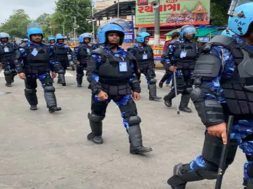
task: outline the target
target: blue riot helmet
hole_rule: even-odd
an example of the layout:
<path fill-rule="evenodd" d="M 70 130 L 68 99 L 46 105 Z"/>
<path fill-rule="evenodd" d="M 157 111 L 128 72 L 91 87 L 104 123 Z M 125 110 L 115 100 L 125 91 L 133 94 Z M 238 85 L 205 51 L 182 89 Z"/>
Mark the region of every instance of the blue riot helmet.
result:
<path fill-rule="evenodd" d="M 55 40 L 55 37 L 51 35 L 51 36 L 48 37 L 48 42 L 52 41 L 50 40 Z"/>
<path fill-rule="evenodd" d="M 123 45 L 122 44 L 124 40 L 125 33 L 124 29 L 128 30 L 129 29 L 129 25 L 125 20 L 121 19 L 114 19 L 109 21 L 105 24 L 106 25 L 100 26 L 102 27 L 98 29 L 97 35 L 99 40 L 98 40 L 100 44 L 108 43 L 107 35 L 111 32 L 115 32 L 119 34 L 120 38 L 119 45 Z"/>
<path fill-rule="evenodd" d="M 63 35 L 59 33 L 55 35 L 57 36 L 55 37 L 57 42 L 59 40 L 64 40 L 65 39 Z"/>
<path fill-rule="evenodd" d="M 225 30 L 220 34 L 224 36 L 231 37 L 231 39 L 233 35 L 235 35 L 233 32 L 227 29 Z"/>
<path fill-rule="evenodd" d="M 40 24 L 36 23 L 28 23 L 27 28 L 27 35 L 29 40 L 32 34 L 33 35 L 38 34 L 42 35 L 42 39 L 43 38 L 43 34 L 42 27 Z"/>
<path fill-rule="evenodd" d="M 6 38 L 9 39 L 10 37 L 8 33 L 2 32 L 0 34 L 0 39 Z"/>
<path fill-rule="evenodd" d="M 25 39 L 24 37 L 23 42 L 28 42 L 29 41 L 26 37 Z"/>
<path fill-rule="evenodd" d="M 186 36 L 184 35 L 189 35 L 193 34 L 193 35 L 197 34 L 197 31 L 195 27 L 190 25 L 186 25 L 182 27 L 181 26 L 180 33 L 181 38 L 184 38 Z"/>
<path fill-rule="evenodd" d="M 91 42 L 91 35 L 88 33 L 84 33 L 80 35 L 79 38 L 79 42 L 82 43 L 83 43 L 85 38 L 88 38 Z"/>
<path fill-rule="evenodd" d="M 253 6 L 253 2 L 245 2 L 245 3 L 240 5 L 236 7 L 232 14 L 229 18 L 228 21 L 228 27 L 231 31 L 240 36 L 241 36 L 245 35 L 248 31 L 249 27 L 253 20 L 253 10 L 252 12 Z"/>
<path fill-rule="evenodd" d="M 140 43 L 144 43 L 145 42 L 145 38 L 150 36 L 150 34 L 146 32 L 140 32 L 142 33 L 138 33 L 136 39 L 137 42 Z"/>

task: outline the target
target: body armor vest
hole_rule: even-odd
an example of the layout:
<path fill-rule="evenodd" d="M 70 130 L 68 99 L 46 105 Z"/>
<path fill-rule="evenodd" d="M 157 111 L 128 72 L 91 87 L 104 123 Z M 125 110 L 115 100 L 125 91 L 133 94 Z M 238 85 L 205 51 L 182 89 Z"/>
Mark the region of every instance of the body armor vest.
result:
<path fill-rule="evenodd" d="M 4 63 L 13 62 L 15 59 L 15 54 L 14 45 L 10 43 L 5 44 L 7 45 L 0 45 L 0 63 L 1 61 L 4 65 Z"/>
<path fill-rule="evenodd" d="M 46 46 L 40 47 L 35 49 L 38 51 L 38 52 L 36 56 L 35 57 L 32 53 L 35 48 L 27 46 L 26 45 L 25 50 L 27 55 L 25 60 L 24 63 L 25 68 L 26 72 L 31 73 L 38 73 L 51 71 L 50 70 L 49 64 L 50 58 L 48 51 L 48 47 Z"/>
<path fill-rule="evenodd" d="M 143 47 L 145 48 L 140 48 L 134 47 L 134 49 L 136 52 L 135 57 L 139 68 L 142 69 L 142 67 L 148 67 L 149 64 L 154 64 L 153 59 L 153 55 L 152 50 L 150 46 L 146 45 L 146 46 Z"/>
<path fill-rule="evenodd" d="M 253 113 L 253 58 L 252 60 L 253 55 L 253 51 L 248 45 L 244 44 L 237 44 L 234 39 L 229 37 L 220 35 L 213 38 L 210 42 L 206 44 L 209 49 L 213 46 L 222 46 L 230 50 L 234 58 L 234 70 L 233 75 L 229 78 L 221 78 L 220 82 L 224 93 L 225 98 L 227 103 L 223 105 L 225 111 L 239 119 L 252 119 Z M 209 59 L 205 61 L 210 62 Z"/>
<path fill-rule="evenodd" d="M 91 50 L 91 47 L 89 46 L 85 47 L 81 46 L 79 46 L 79 52 L 77 56 L 77 58 L 81 65 L 82 64 L 86 64 L 87 58 L 90 54 Z"/>
<path fill-rule="evenodd" d="M 102 58 L 102 63 L 99 67 L 98 69 L 99 81 L 100 82 L 102 86 L 102 90 L 106 92 L 108 94 L 113 96 L 120 95 L 127 95 L 131 94 L 131 89 L 129 83 L 130 77 L 131 79 L 133 75 L 133 71 L 131 65 L 131 59 L 129 56 L 122 58 L 124 57 L 118 57 L 111 55 L 104 50 L 105 49 L 98 48 L 91 53 L 94 54 L 99 54 Z M 125 68 L 123 72 L 120 64 L 124 64 L 126 69 Z"/>
<path fill-rule="evenodd" d="M 194 42 L 187 42 L 181 43 L 177 41 L 172 44 L 175 44 L 176 48 L 175 53 L 174 51 L 175 64 L 179 71 L 180 70 L 193 70 L 195 65 L 197 56 L 196 45 Z M 181 58 L 182 52 L 183 54 L 185 50 L 185 57 Z"/>
<path fill-rule="evenodd" d="M 67 48 L 63 46 L 61 46 L 55 45 L 54 48 L 54 58 L 55 60 L 60 62 L 62 61 L 66 62 L 64 61 L 68 61 L 68 56 L 67 58 L 68 52 L 68 48 Z"/>

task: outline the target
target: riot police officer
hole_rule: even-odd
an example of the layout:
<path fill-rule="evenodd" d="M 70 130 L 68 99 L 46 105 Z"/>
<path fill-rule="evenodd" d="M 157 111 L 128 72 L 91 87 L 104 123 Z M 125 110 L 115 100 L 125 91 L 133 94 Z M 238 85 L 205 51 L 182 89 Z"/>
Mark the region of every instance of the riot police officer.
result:
<path fill-rule="evenodd" d="M 57 62 L 55 69 L 58 74 L 58 83 L 60 83 L 63 85 L 61 86 L 66 86 L 66 84 L 65 75 L 69 60 L 68 59 L 68 52 L 71 56 L 73 60 L 73 52 L 70 47 L 66 44 L 64 42 L 64 36 L 61 34 L 57 34 L 56 37 L 56 44 L 53 46 L 50 47 L 54 49 L 53 50 L 54 62 Z"/>
<path fill-rule="evenodd" d="M 49 45 L 55 45 L 55 37 L 54 36 L 50 36 L 49 35 L 48 40 Z"/>
<path fill-rule="evenodd" d="M 152 148 L 144 147 L 142 143 L 142 137 L 140 125 L 141 119 L 138 115 L 136 105 L 134 100 L 139 100 L 140 84 L 136 77 L 136 73 L 137 69 L 135 59 L 131 53 L 126 51 L 119 47 L 123 42 L 125 36 L 123 27 L 127 29 L 128 23 L 120 18 L 109 22 L 99 29 L 98 34 L 99 42 L 105 45 L 93 51 L 92 52 L 90 57 L 87 62 L 87 79 L 90 83 L 92 92 L 91 113 L 87 114 L 90 122 L 91 132 L 87 137 L 90 140 L 97 144 L 103 144 L 102 133 L 102 122 L 105 117 L 107 106 L 112 99 L 117 104 L 121 112 L 124 125 L 129 135 L 130 149 L 130 153 L 135 154 L 143 154 L 152 151 Z"/>
<path fill-rule="evenodd" d="M 17 50 L 17 46 L 10 42 L 9 41 L 10 36 L 6 33 L 2 32 L 0 34 L 0 67 L 2 67 L 4 71 L 5 81 L 6 79 L 6 84 L 4 84 L 8 87 L 11 87 L 13 82 L 14 82 L 14 77 L 17 75 L 14 62 L 15 60 L 15 51 Z"/>
<path fill-rule="evenodd" d="M 150 34 L 146 32 L 142 32 L 138 33 L 136 40 L 139 43 L 134 45 L 128 48 L 128 52 L 129 51 L 135 56 L 138 66 L 139 71 L 140 73 L 139 74 L 143 73 L 146 77 L 148 83 L 149 95 L 149 100 L 159 100 L 162 98 L 157 96 L 156 79 L 155 80 L 156 75 L 154 71 L 155 67 L 154 58 L 154 56 L 152 48 L 148 45 L 147 44 L 149 40 Z"/>
<path fill-rule="evenodd" d="M 162 55 L 161 59 L 161 63 L 164 64 L 165 72 L 164 76 L 162 78 L 159 83 L 159 87 L 162 88 L 163 86 L 163 84 L 164 82 L 172 77 L 172 73 L 169 69 L 166 63 L 166 61 L 164 61 L 164 60 L 167 55 L 166 53 Z M 173 32 L 172 36 L 172 40 L 167 42 L 167 47 L 166 46 L 164 51 L 165 52 L 169 44 L 172 43 L 173 43 L 180 39 L 180 33 L 178 32 Z"/>
<path fill-rule="evenodd" d="M 82 83 L 84 74 L 84 70 L 86 70 L 87 66 L 87 59 L 90 54 L 92 50 L 92 46 L 89 45 L 91 38 L 90 34 L 86 33 L 79 35 L 79 39 L 80 45 L 76 47 L 75 47 L 74 51 L 75 55 L 75 57 L 77 65 L 76 73 L 77 73 L 76 79 L 77 81 L 77 86 L 80 87 L 82 86 Z"/>
<path fill-rule="evenodd" d="M 180 32 L 182 40 L 174 42 L 175 43 L 170 43 L 163 55 L 165 57 L 163 64 L 169 67 L 170 71 L 175 72 L 176 76 L 176 82 L 177 86 L 173 86 L 169 94 L 164 97 L 164 102 L 167 107 L 172 107 L 172 99 L 176 96 L 175 87 L 177 87 L 178 93 L 182 93 L 181 104 L 180 102 L 179 110 L 190 113 L 192 111 L 188 106 L 190 98 L 190 95 L 186 88 L 191 88 L 191 77 L 198 54 L 198 48 L 196 43 L 191 41 L 197 32 L 194 26 L 185 25 L 181 28 Z M 173 80 L 173 85 L 175 83 Z"/>
<path fill-rule="evenodd" d="M 227 144 L 228 150 L 227 157 L 224 163 L 226 168 L 233 162 L 238 145 L 243 151 L 246 157 L 247 161 L 244 166 L 244 189 L 253 189 L 253 117 L 253 89 L 252 91 L 253 81 L 252 59 L 253 51 L 253 2 L 238 5 L 230 15 L 228 22 L 229 30 L 235 33 L 232 37 L 224 36 L 220 35 L 215 37 L 209 42 L 204 47 L 201 54 L 196 63 L 193 75 L 195 88 L 191 91 L 191 98 L 200 117 L 207 129 L 202 154 L 188 164 L 179 164 L 174 167 L 174 175 L 168 180 L 168 184 L 174 189 L 185 189 L 186 183 L 206 179 L 216 179 L 217 177 L 219 163 L 223 144 Z M 229 145 L 227 138 L 226 127 L 229 116 L 234 116 L 234 121 L 231 130 Z"/>
<path fill-rule="evenodd" d="M 19 47 L 19 51 L 17 53 L 16 68 L 20 78 L 25 80 L 25 96 L 27 100 L 30 105 L 30 110 L 37 110 L 37 106 L 38 102 L 36 93 L 37 83 L 36 79 L 39 79 L 41 83 L 44 90 L 44 96 L 50 113 L 62 110 L 57 105 L 55 94 L 55 89 L 53 86 L 53 79 L 56 75 L 54 68 L 54 62 L 50 60 L 50 55 L 52 55 L 51 49 L 46 45 L 42 43 L 43 33 L 41 28 L 37 23 L 28 24 L 28 31 L 27 31 L 30 42 L 26 43 Z M 52 78 L 50 75 L 50 69 L 52 71 Z"/>

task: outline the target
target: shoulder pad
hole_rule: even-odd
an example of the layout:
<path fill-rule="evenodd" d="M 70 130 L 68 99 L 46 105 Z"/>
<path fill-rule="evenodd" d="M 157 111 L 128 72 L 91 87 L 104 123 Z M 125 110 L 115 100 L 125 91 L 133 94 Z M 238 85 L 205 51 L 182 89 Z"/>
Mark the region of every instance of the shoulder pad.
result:
<path fill-rule="evenodd" d="M 23 48 L 27 47 L 27 44 L 25 43 L 21 43 L 23 44 L 19 45 L 19 48 Z"/>
<path fill-rule="evenodd" d="M 232 50 L 233 47 L 236 43 L 234 39 L 233 38 L 221 35 L 218 35 L 216 36 L 209 41 L 206 46 L 208 47 L 206 48 L 208 48 L 212 46 L 222 46 L 230 50 Z M 203 50 L 207 50 L 205 48 L 205 46 Z"/>
<path fill-rule="evenodd" d="M 90 53 L 93 55 L 107 55 L 107 52 L 102 48 L 98 48 L 94 50 Z"/>
<path fill-rule="evenodd" d="M 135 45 L 131 45 L 130 48 L 129 46 L 127 50 L 131 50 L 137 47 L 133 46 Z"/>
<path fill-rule="evenodd" d="M 218 76 L 220 70 L 221 64 L 221 59 L 216 56 L 212 54 L 201 54 L 197 61 L 196 62 L 193 74 L 193 77 L 204 77 L 211 80 L 216 77 Z"/>

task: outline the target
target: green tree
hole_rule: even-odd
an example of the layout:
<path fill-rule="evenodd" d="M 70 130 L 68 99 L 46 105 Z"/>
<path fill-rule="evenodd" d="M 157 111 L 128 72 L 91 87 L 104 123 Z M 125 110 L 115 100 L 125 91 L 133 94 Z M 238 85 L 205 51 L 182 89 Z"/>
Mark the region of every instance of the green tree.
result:
<path fill-rule="evenodd" d="M 218 26 L 222 26 L 227 25 L 228 19 L 228 17 L 227 12 L 228 12 L 231 1 L 232 0 L 212 0 L 211 3 L 211 25 Z"/>
<path fill-rule="evenodd" d="M 5 32 L 10 34 L 10 36 L 21 37 L 21 38 L 26 37 L 27 29 L 27 24 L 31 22 L 31 20 L 28 15 L 27 15 L 23 9 L 18 9 L 20 10 L 15 10 L 13 14 L 9 17 L 10 18 L 3 23 L 2 23 L 0 27 L 0 31 Z"/>
<path fill-rule="evenodd" d="M 53 22 L 52 19 L 52 15 L 45 13 L 41 15 L 34 21 L 37 23 L 41 24 L 43 29 L 44 37 L 45 38 L 49 38 L 47 37 L 51 35 L 52 34 L 53 36 L 53 27 L 51 30 L 52 22 Z"/>
<path fill-rule="evenodd" d="M 53 19 L 57 27 L 56 26 L 56 31 L 62 33 L 62 26 L 66 27 L 65 28 L 65 33 L 71 32 L 73 31 L 74 17 L 76 17 L 76 24 L 80 27 L 77 29 L 77 33 L 91 32 L 91 24 L 86 21 L 86 17 L 87 19 L 91 14 L 91 0 L 70 0 L 72 1 L 66 0 L 58 0 L 56 3 L 56 11 L 54 15 L 53 14 Z"/>

